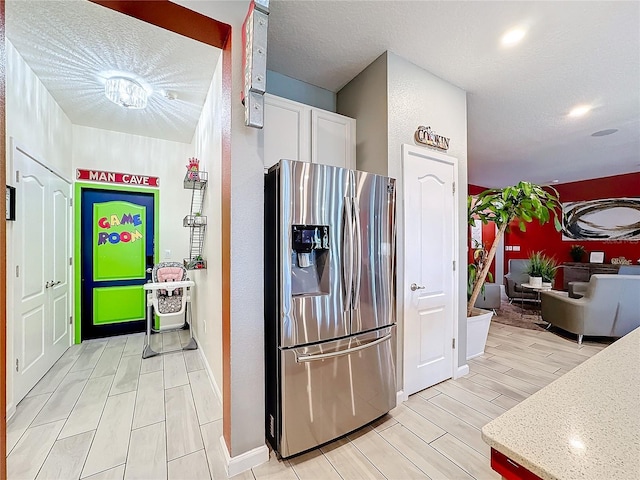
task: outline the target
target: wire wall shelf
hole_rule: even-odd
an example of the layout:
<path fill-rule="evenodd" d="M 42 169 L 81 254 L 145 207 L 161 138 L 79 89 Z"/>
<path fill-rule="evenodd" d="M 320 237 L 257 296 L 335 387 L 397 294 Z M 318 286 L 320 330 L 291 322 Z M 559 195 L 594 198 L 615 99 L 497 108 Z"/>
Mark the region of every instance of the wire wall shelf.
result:
<path fill-rule="evenodd" d="M 206 261 L 202 258 L 205 236 L 205 229 L 207 222 L 207 217 L 202 215 L 202 212 L 208 177 L 207 172 L 201 171 L 188 171 L 183 182 L 184 189 L 191 190 L 191 198 L 190 211 L 188 215 L 184 217 L 183 222 L 184 227 L 190 228 L 190 236 L 189 257 L 183 260 L 185 267 L 190 270 L 206 268 Z"/>

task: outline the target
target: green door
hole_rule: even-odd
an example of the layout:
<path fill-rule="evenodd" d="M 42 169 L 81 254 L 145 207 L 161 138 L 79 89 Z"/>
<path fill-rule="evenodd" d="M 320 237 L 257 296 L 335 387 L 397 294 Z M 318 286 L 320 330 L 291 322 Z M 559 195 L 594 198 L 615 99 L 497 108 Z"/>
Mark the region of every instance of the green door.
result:
<path fill-rule="evenodd" d="M 153 266 L 154 250 L 154 197 L 152 193 L 145 193 L 91 189 L 83 189 L 81 197 L 81 310 L 82 340 L 145 331 L 145 297 L 142 285 L 151 278 L 146 269 Z"/>

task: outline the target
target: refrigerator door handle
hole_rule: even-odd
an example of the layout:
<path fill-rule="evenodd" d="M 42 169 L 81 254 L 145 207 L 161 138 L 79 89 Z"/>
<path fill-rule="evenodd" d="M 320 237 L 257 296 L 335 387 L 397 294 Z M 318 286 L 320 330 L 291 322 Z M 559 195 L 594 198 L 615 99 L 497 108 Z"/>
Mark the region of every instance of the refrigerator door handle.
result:
<path fill-rule="evenodd" d="M 312 355 L 296 356 L 296 362 L 299 363 L 309 362 L 328 359 L 342 356 L 346 355 L 362 350 L 366 349 L 384 342 L 390 340 L 393 335 L 390 333 L 382 337 L 371 342 L 365 344 L 339 351 Z"/>
<path fill-rule="evenodd" d="M 343 225 L 343 255 L 346 257 L 342 263 L 342 270 L 344 293 L 344 312 L 352 309 L 351 302 L 353 283 L 353 238 L 352 205 L 352 201 L 351 197 L 344 197 Z"/>
<path fill-rule="evenodd" d="M 362 255 L 362 234 L 360 218 L 360 212 L 359 203 L 357 197 L 353 203 L 355 226 L 355 237 L 354 241 L 355 245 L 354 252 L 354 258 L 355 262 L 354 269 L 354 279 L 355 287 L 354 285 L 353 306 L 359 306 L 361 285 Z"/>

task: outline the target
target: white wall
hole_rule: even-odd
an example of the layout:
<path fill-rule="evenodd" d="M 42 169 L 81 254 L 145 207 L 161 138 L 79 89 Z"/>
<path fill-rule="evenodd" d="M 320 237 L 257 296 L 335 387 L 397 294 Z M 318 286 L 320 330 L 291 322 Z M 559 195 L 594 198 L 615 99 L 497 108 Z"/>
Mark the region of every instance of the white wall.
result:
<path fill-rule="evenodd" d="M 231 456 L 236 457 L 244 453 L 252 452 L 251 458 L 268 459 L 268 450 L 265 445 L 264 362 L 264 307 L 263 294 L 264 176 L 263 149 L 258 130 L 244 126 L 244 108 L 240 102 L 244 73 L 242 69 L 242 25 L 249 6 L 249 0 L 229 1 L 219 1 L 180 0 L 174 2 L 230 25 L 233 31 L 232 46 L 231 125 L 231 301 L 230 364 Z"/>
<path fill-rule="evenodd" d="M 337 93 L 337 112 L 356 119 L 356 137 L 357 141 L 356 154 L 356 168 L 359 170 L 388 176 L 388 107 L 387 84 L 387 56 L 386 51 Z"/>
<path fill-rule="evenodd" d="M 208 173 L 208 183 L 202 214 L 207 216 L 207 225 L 203 257 L 207 260 L 207 269 L 190 271 L 190 277 L 197 283 L 192 295 L 194 335 L 205 357 L 220 395 L 223 383 L 222 372 L 222 306 L 221 299 L 222 285 L 221 230 L 221 114 L 222 110 L 221 99 L 221 84 L 222 62 L 219 60 L 194 136 L 192 144 L 195 157 L 200 160 L 200 169 Z"/>
<path fill-rule="evenodd" d="M 10 138 L 26 149 L 29 153 L 72 180 L 72 127 L 71 122 L 31 69 L 27 65 L 12 44 L 7 39 L 6 80 L 6 124 L 7 146 L 6 152 L 7 166 L 7 182 L 16 187 L 12 158 Z M 7 365 L 14 365 L 13 348 L 13 295 L 14 281 L 12 265 L 12 222 L 7 222 L 7 277 L 6 281 L 7 297 Z M 13 408 L 13 369 L 7 367 L 6 392 L 7 412 Z"/>
<path fill-rule="evenodd" d="M 389 131 L 388 135 L 389 175 L 397 179 L 398 221 L 397 257 L 398 261 L 398 284 L 401 288 L 406 287 L 407 281 L 404 277 L 404 241 L 402 233 L 404 229 L 402 197 L 403 193 L 401 144 L 413 144 L 415 131 L 419 125 L 430 126 L 436 133 L 450 138 L 450 148 L 447 154 L 458 159 L 458 178 L 456 182 L 460 195 L 458 227 L 459 234 L 458 251 L 459 264 L 465 264 L 467 239 L 466 206 L 467 178 L 467 125 L 466 92 L 404 59 L 388 51 L 387 57 L 388 69 L 388 99 Z M 466 365 L 466 293 L 466 269 L 463 269 L 458 281 L 458 366 Z M 398 319 L 404 310 L 404 295 L 398 294 Z M 398 338 L 403 339 L 403 324 L 399 321 Z M 398 341 L 398 359 L 403 356 L 402 342 Z M 398 378 L 403 379 L 403 370 L 400 368 Z"/>
<path fill-rule="evenodd" d="M 190 144 L 176 142 L 77 125 L 73 125 L 73 146 L 72 150 L 73 168 L 96 169 L 118 172 L 125 172 L 159 177 L 160 207 L 159 215 L 160 223 L 159 233 L 160 237 L 155 246 L 161 260 L 165 260 L 165 251 L 170 250 L 170 260 L 180 261 L 188 256 L 189 242 L 189 230 L 182 226 L 182 220 L 189 212 L 191 198 L 190 191 L 183 189 L 183 183 L 188 159 L 192 154 L 192 148 Z"/>

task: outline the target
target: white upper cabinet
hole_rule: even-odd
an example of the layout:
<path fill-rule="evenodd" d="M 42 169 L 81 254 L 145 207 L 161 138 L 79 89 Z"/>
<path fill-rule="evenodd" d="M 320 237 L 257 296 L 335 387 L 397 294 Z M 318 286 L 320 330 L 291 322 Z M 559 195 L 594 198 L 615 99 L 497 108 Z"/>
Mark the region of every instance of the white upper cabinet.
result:
<path fill-rule="evenodd" d="M 263 135 L 264 141 L 264 160 L 266 170 L 282 159 L 304 161 L 350 168 L 355 168 L 356 150 L 356 124 L 354 119 L 272 95 L 266 93 L 265 98 Z"/>

